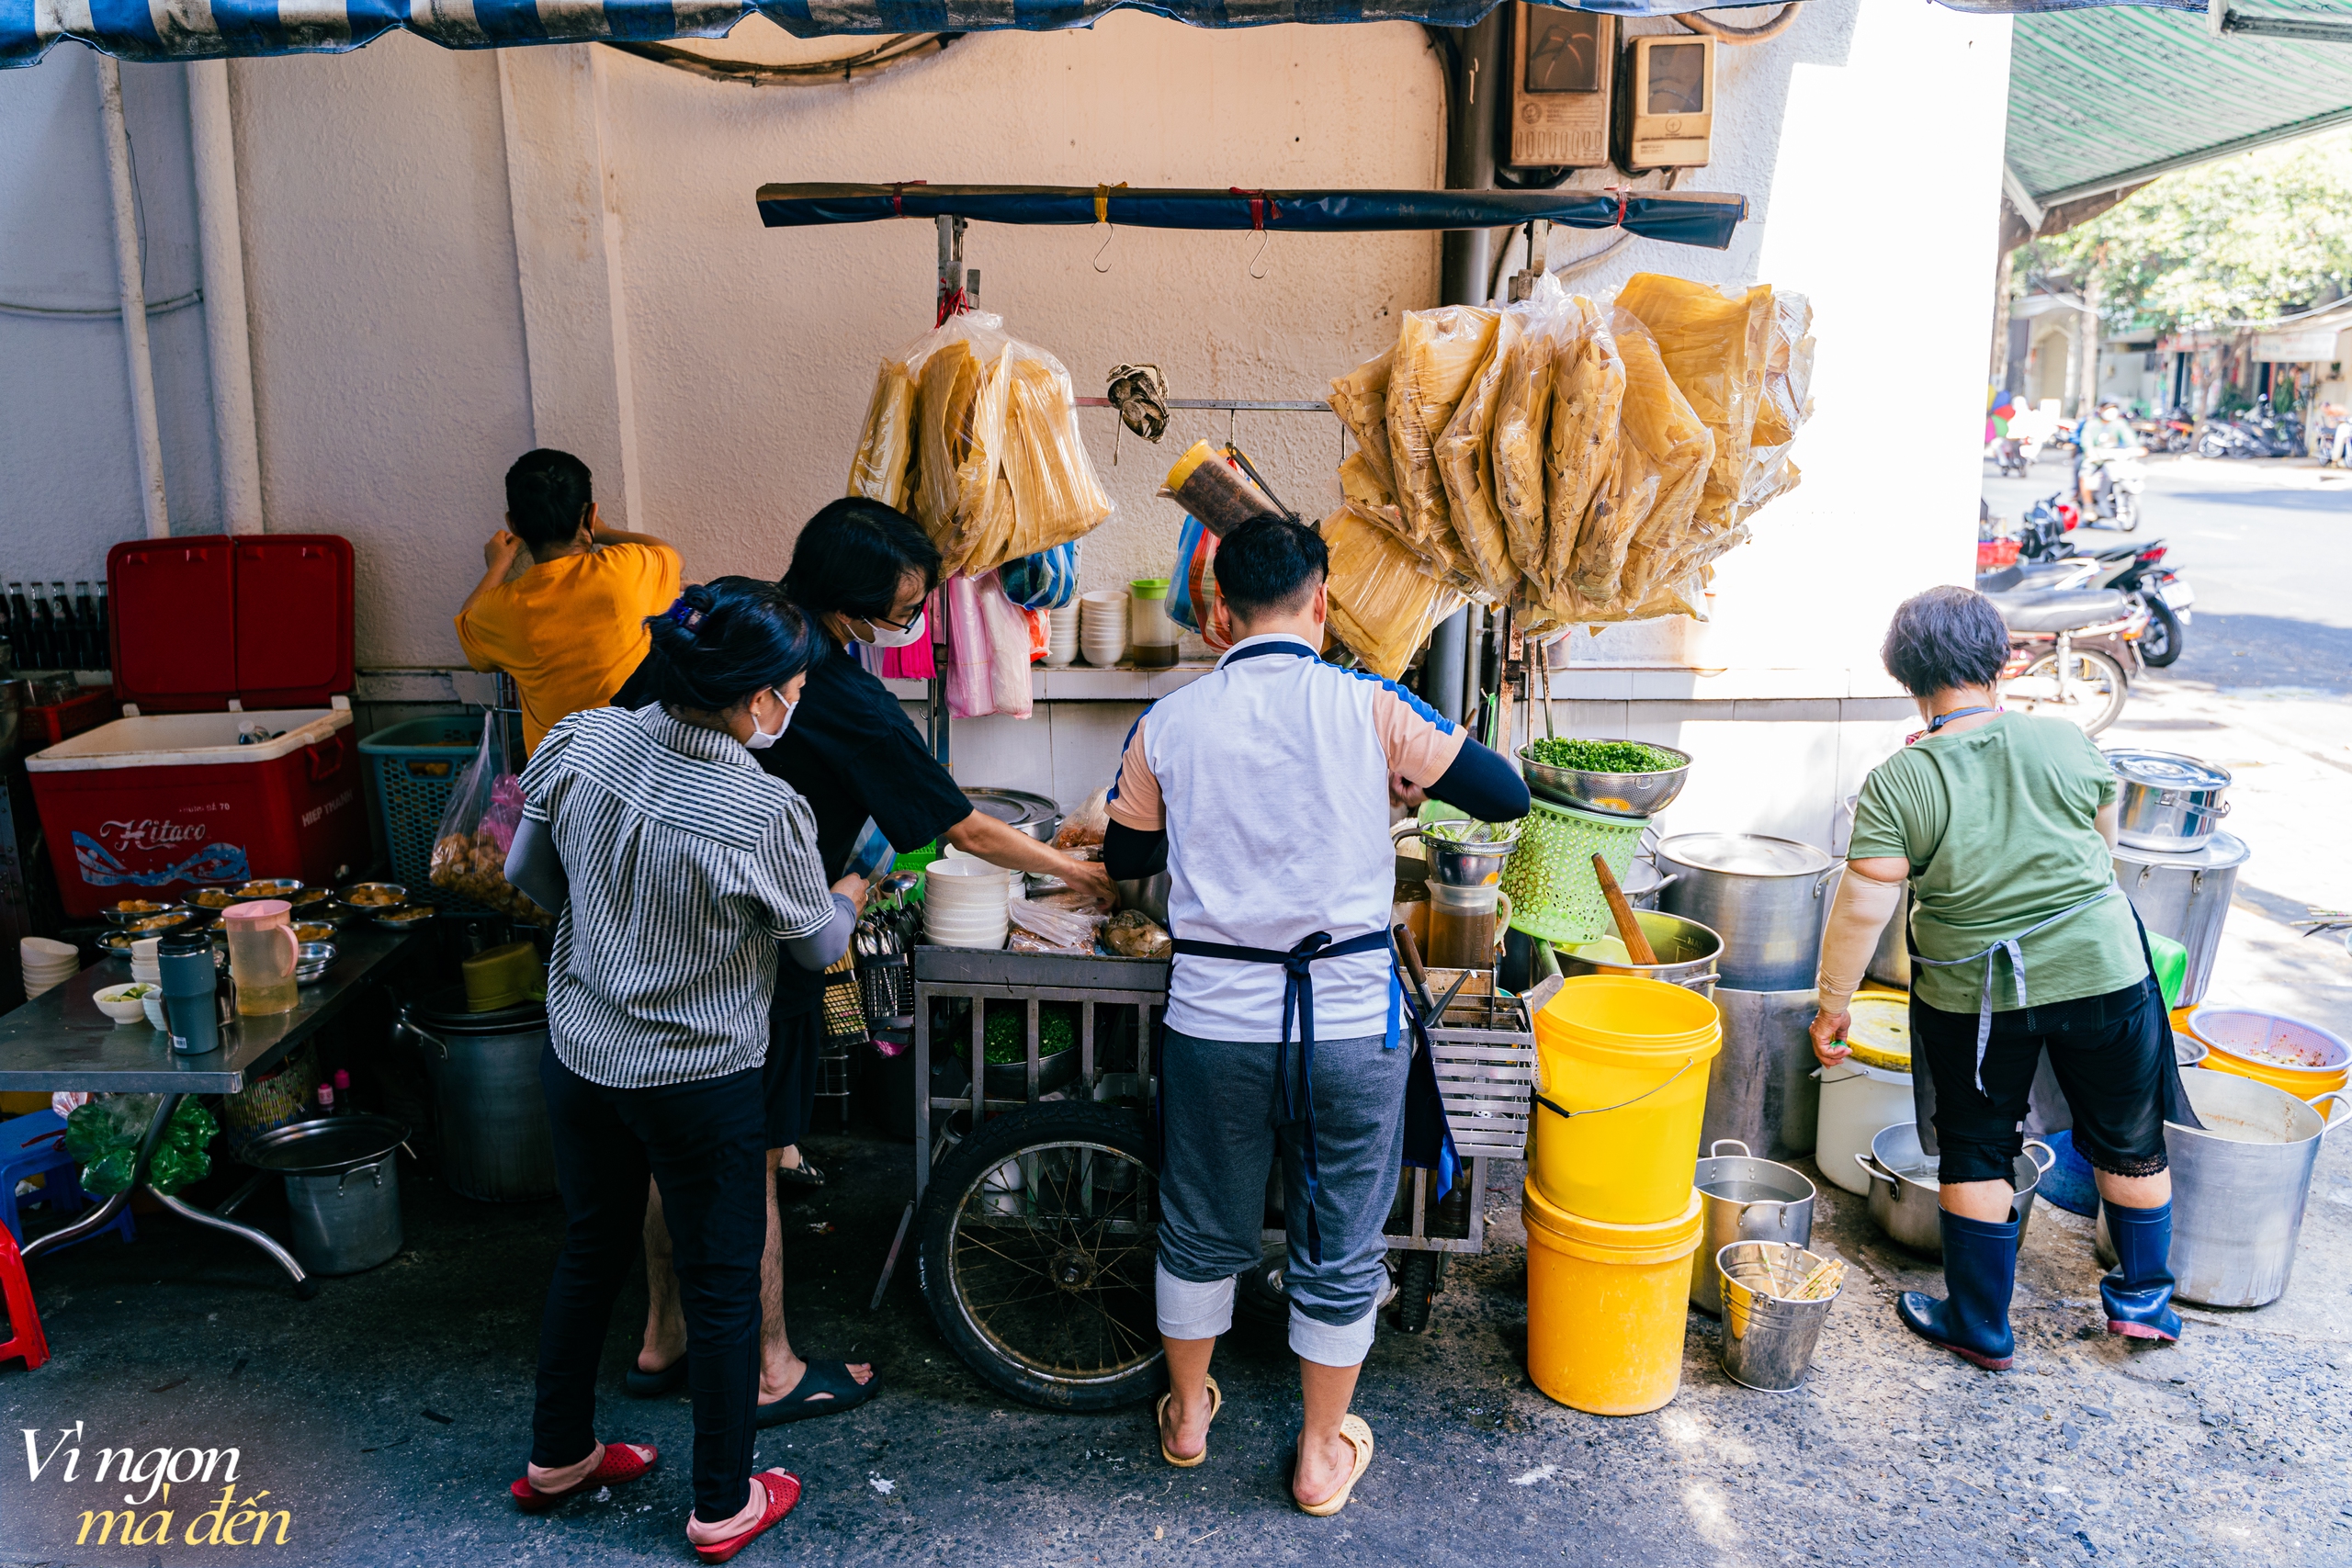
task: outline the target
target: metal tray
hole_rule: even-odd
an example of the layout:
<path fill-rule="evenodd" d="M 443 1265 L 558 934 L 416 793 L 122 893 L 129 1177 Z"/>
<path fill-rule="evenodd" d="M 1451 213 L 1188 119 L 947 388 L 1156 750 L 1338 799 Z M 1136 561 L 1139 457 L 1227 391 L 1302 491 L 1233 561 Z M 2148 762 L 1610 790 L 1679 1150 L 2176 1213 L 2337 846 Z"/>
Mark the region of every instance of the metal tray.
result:
<path fill-rule="evenodd" d="M 1087 957 L 918 945 L 909 956 L 916 981 L 927 983 L 1127 990 L 1163 995 L 1168 987 L 1170 961 L 1113 957 Z"/>

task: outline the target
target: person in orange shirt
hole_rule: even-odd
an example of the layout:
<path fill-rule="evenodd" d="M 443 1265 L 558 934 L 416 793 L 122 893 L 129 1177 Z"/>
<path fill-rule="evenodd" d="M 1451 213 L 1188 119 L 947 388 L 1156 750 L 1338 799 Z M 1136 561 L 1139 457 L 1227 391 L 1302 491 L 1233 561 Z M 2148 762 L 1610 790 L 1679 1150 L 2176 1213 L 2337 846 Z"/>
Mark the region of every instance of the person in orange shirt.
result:
<path fill-rule="evenodd" d="M 552 449 L 535 449 L 517 459 L 505 475 L 506 523 L 484 546 L 485 572 L 455 617 L 458 637 L 474 670 L 507 672 L 518 687 L 526 750 L 534 750 L 549 728 L 575 711 L 606 705 L 650 647 L 645 618 L 666 610 L 680 594 L 681 558 L 673 547 L 654 536 L 608 528 L 598 519 L 589 468 L 576 456 Z"/>

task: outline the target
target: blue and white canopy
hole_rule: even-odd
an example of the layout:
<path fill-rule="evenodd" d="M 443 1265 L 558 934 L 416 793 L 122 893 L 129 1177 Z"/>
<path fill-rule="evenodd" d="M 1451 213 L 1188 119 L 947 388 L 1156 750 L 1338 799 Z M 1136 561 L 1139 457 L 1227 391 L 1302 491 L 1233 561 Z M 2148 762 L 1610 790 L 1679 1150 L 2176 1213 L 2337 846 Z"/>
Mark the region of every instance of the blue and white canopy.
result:
<path fill-rule="evenodd" d="M 796 36 L 1060 29 L 1085 26 L 1114 10 L 1133 9 L 1218 29 L 1283 23 L 1418 22 L 1463 27 L 1487 14 L 1496 0 L 0 0 L 0 67 L 34 63 L 59 39 L 73 39 L 120 59 L 147 62 L 350 51 L 399 28 L 454 49 L 605 40 L 647 41 L 722 36 L 755 10 Z M 1940 0 L 1954 10 L 2023 14 L 2121 3 L 2202 12 L 2204 0 Z M 1712 8 L 1685 0 L 1580 0 L 1565 7 L 1637 17 Z"/>

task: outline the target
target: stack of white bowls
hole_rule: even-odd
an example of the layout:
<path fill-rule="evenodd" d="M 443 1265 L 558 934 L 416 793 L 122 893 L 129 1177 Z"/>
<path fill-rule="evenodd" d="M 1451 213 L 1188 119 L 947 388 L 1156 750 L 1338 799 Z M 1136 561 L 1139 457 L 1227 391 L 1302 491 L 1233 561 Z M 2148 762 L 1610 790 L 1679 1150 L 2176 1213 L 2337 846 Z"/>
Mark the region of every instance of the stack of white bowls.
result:
<path fill-rule="evenodd" d="M 959 857 L 936 861 L 925 870 L 924 922 L 927 940 L 935 945 L 992 949 L 1003 947 L 1010 925 L 1007 908 L 1013 873 L 976 859 Z"/>
<path fill-rule="evenodd" d="M 1079 645 L 1089 663 L 1108 670 L 1127 651 L 1127 596 L 1125 589 L 1106 588 L 1098 592 L 1082 594 L 1079 598 Z"/>
<path fill-rule="evenodd" d="M 1074 599 L 1069 604 L 1047 612 L 1048 650 L 1045 662 L 1049 667 L 1068 666 L 1077 658 L 1080 645 L 1080 604 Z"/>
<path fill-rule="evenodd" d="M 73 944 L 40 937 L 25 937 L 20 942 L 23 985 L 28 1000 L 37 998 L 76 974 L 80 967 L 78 948 Z"/>
<path fill-rule="evenodd" d="M 143 938 L 131 942 L 131 978 L 134 983 L 160 984 L 159 952 L 160 938 Z"/>

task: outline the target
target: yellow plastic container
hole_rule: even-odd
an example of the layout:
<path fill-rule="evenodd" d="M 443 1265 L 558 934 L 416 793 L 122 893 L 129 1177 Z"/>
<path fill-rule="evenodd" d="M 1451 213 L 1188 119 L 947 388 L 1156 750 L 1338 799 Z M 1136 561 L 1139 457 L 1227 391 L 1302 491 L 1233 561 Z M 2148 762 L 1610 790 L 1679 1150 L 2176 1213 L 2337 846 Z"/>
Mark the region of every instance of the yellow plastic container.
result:
<path fill-rule="evenodd" d="M 1528 1240 L 1528 1370 L 1532 1381 L 1548 1396 L 1573 1408 L 1598 1415 L 1632 1416 L 1657 1409 L 1670 1402 L 1679 1388 L 1693 1255 L 1701 1245 L 1703 1224 L 1700 1196 L 1688 1184 L 1682 1212 L 1661 1223 L 1628 1226 L 1601 1223 L 1561 1210 L 1544 1198 L 1531 1181 L 1524 1185 L 1522 1211 Z"/>
<path fill-rule="evenodd" d="M 2345 1089 L 2352 1072 L 2352 1044 L 2324 1028 L 2265 1010 L 2205 1004 L 2190 1013 L 2186 1031 L 2207 1046 L 2209 1054 L 2199 1066 L 2263 1082 L 2307 1101 L 2320 1095 Z M 2321 1107 L 2324 1118 L 2331 1116 L 2336 1106 Z M 2261 1057 L 2252 1054 L 2256 1048 L 2266 1052 Z"/>
<path fill-rule="evenodd" d="M 1684 1209 L 1692 1188 L 1711 1061 L 1722 1048 L 1720 1016 L 1712 1001 L 1687 989 L 1646 977 L 1598 975 L 1568 978 L 1534 1021 L 1540 1092 L 1570 1116 L 1538 1104 L 1528 1140 L 1531 1179 L 1551 1205 L 1586 1220 L 1622 1226 L 1669 1222 Z"/>

